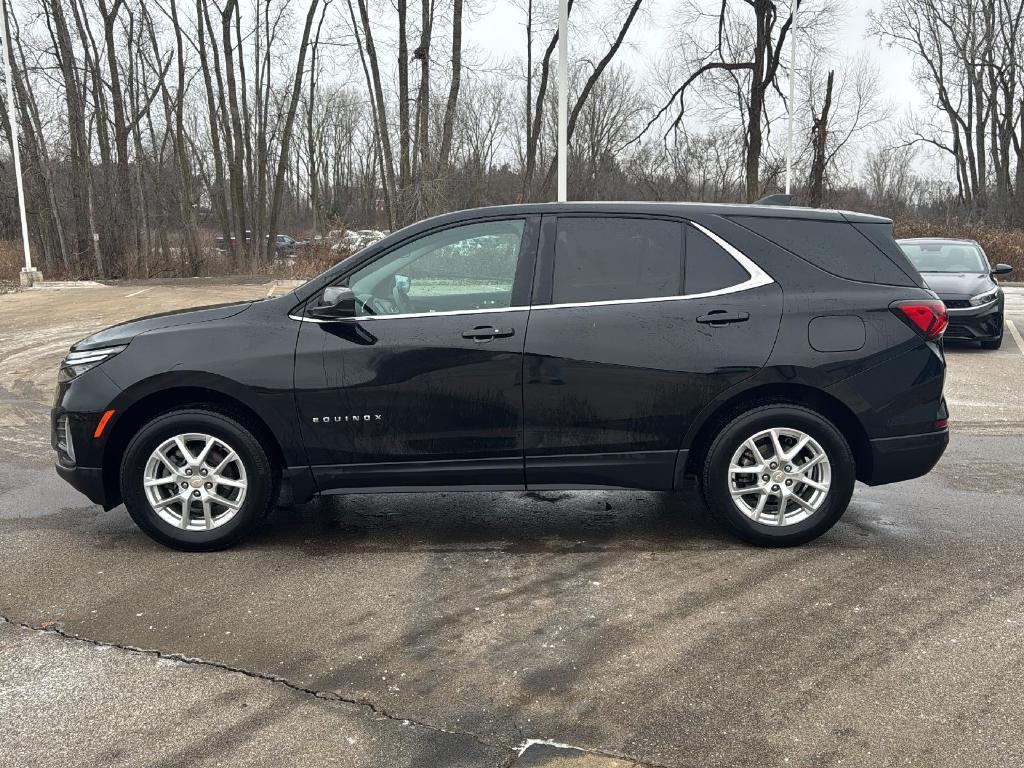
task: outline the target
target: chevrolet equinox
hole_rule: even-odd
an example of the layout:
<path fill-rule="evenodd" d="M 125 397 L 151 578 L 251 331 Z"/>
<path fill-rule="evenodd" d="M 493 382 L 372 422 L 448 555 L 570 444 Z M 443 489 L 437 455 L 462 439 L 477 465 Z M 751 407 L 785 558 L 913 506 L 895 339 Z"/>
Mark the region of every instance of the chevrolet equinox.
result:
<path fill-rule="evenodd" d="M 61 364 L 51 426 L 57 473 L 107 510 L 123 502 L 132 518 L 151 538 L 182 550 L 226 548 L 250 532 L 280 498 L 300 504 L 317 494 L 463 490 L 619 489 L 676 490 L 693 474 L 712 513 L 734 534 L 760 545 L 794 545 L 814 539 L 834 525 L 847 508 L 856 479 L 874 486 L 921 476 L 935 465 L 948 443 L 942 340 L 947 310 L 892 238 L 891 221 L 863 214 L 762 205 L 568 203 L 494 207 L 447 214 L 409 226 L 360 251 L 285 296 L 150 316 L 103 330 L 75 344 Z"/>

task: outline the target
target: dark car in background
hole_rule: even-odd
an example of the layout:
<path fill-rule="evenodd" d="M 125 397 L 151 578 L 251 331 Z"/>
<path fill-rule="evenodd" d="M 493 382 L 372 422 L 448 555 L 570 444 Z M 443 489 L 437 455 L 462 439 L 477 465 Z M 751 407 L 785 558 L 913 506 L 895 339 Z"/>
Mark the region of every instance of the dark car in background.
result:
<path fill-rule="evenodd" d="M 288 257 L 298 255 L 306 246 L 306 242 L 297 240 L 289 235 L 285 234 L 275 235 L 274 250 L 275 255 L 279 257 Z M 220 253 L 225 253 L 236 244 L 237 238 L 232 235 L 229 239 L 219 235 L 215 240 L 215 250 Z M 246 230 L 246 246 L 251 242 L 252 234 L 250 230 Z"/>
<path fill-rule="evenodd" d="M 948 443 L 942 345 L 947 311 L 892 239 L 890 220 L 860 214 L 784 207 L 657 203 L 567 203 L 494 207 L 447 214 L 396 231 L 282 297 L 147 317 L 100 331 L 74 345 L 60 368 L 51 426 L 59 474 L 95 502 L 111 509 L 123 501 L 137 525 L 158 541 L 182 550 L 226 548 L 253 530 L 281 493 L 299 503 L 317 494 L 453 490 L 638 489 L 672 492 L 695 475 L 710 511 L 739 537 L 777 547 L 807 542 L 833 527 L 848 506 L 856 479 L 874 486 L 918 477 L 933 468 Z"/>
<path fill-rule="evenodd" d="M 307 242 L 297 240 L 289 235 L 285 234 L 277 234 L 275 242 L 275 253 L 279 256 L 295 256 L 305 248 Z"/>
<path fill-rule="evenodd" d="M 943 301 L 949 314 L 949 324 L 944 337 L 951 340 L 978 341 L 984 349 L 1000 349 L 1004 328 L 1004 294 L 994 276 L 1012 273 L 1013 267 L 1002 263 L 991 266 L 983 249 L 977 242 L 970 240 L 931 238 L 898 239 L 897 243 L 927 282 Z"/>

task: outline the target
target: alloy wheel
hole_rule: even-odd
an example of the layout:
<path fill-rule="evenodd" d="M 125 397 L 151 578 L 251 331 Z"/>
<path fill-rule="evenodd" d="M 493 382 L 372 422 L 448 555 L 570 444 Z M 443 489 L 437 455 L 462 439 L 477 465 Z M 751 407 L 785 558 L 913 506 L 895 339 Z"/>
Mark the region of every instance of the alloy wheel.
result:
<path fill-rule="evenodd" d="M 172 437 L 162 442 L 151 454 L 145 465 L 143 483 L 147 500 L 155 513 L 167 523 L 182 530 L 199 531 L 211 530 L 227 523 L 239 512 L 245 500 L 248 484 L 245 466 L 237 452 L 223 440 L 204 433 L 184 433 Z"/>
<path fill-rule="evenodd" d="M 755 522 L 766 525 L 789 526 L 807 519 L 819 510 L 827 498 L 831 482 L 831 467 L 828 456 L 818 441 L 801 430 L 789 428 L 772 428 L 760 431 L 743 441 L 732 456 L 728 472 L 729 493 L 735 506 L 743 514 Z"/>

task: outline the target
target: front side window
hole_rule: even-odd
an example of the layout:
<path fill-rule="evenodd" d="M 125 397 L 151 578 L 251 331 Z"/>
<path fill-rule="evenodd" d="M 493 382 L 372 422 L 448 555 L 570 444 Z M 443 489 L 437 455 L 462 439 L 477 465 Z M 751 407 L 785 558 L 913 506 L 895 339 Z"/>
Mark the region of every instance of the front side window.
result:
<path fill-rule="evenodd" d="M 510 306 L 526 221 L 520 219 L 474 223 L 433 233 L 399 247 L 353 273 L 347 283 L 357 297 L 357 316 L 384 315 L 504 308 Z"/>
<path fill-rule="evenodd" d="M 749 273 L 717 243 L 695 227 L 682 222 L 652 219 L 605 217 L 559 217 L 555 249 L 552 294 L 553 303 L 582 303 L 600 301 L 659 298 L 708 293 L 742 284 L 750 278 Z"/>

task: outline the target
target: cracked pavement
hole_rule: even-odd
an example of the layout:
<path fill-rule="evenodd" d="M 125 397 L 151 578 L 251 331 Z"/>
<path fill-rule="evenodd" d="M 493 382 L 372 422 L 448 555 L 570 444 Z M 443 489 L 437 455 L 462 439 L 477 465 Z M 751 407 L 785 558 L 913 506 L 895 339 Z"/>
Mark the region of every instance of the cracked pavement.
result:
<path fill-rule="evenodd" d="M 850 510 L 834 531 L 808 547 L 778 551 L 754 550 L 722 535 L 691 490 L 677 496 L 641 493 L 452 494 L 336 497 L 274 514 L 253 541 L 225 553 L 187 555 L 158 547 L 133 527 L 122 507 L 105 513 L 60 482 L 35 446 L 45 445 L 47 398 L 60 349 L 17 347 L 0 364 L 0 410 L 18 404 L 0 447 L 0 616 L 0 720 L 4 729 L 0 765 L 117 765 L 574 766 L 891 766 L 1004 766 L 1024 763 L 1024 715 L 1019 706 L 1024 676 L 1024 418 L 1020 387 L 1024 353 L 1009 343 L 997 354 L 950 348 L 950 391 L 955 430 L 949 451 L 932 475 L 903 485 L 857 489 Z M 0 336 L 13 341 L 18 324 L 67 326 L 78 312 L 74 290 L 59 297 L 71 310 L 59 322 L 46 317 L 44 293 L 0 297 Z M 93 309 L 81 332 L 146 310 L 124 299 L 134 287 L 79 289 Z M 208 300 L 209 289 L 190 293 L 172 285 L 151 290 L 160 306 Z M 267 285 L 233 285 L 226 292 L 264 295 Z"/>

